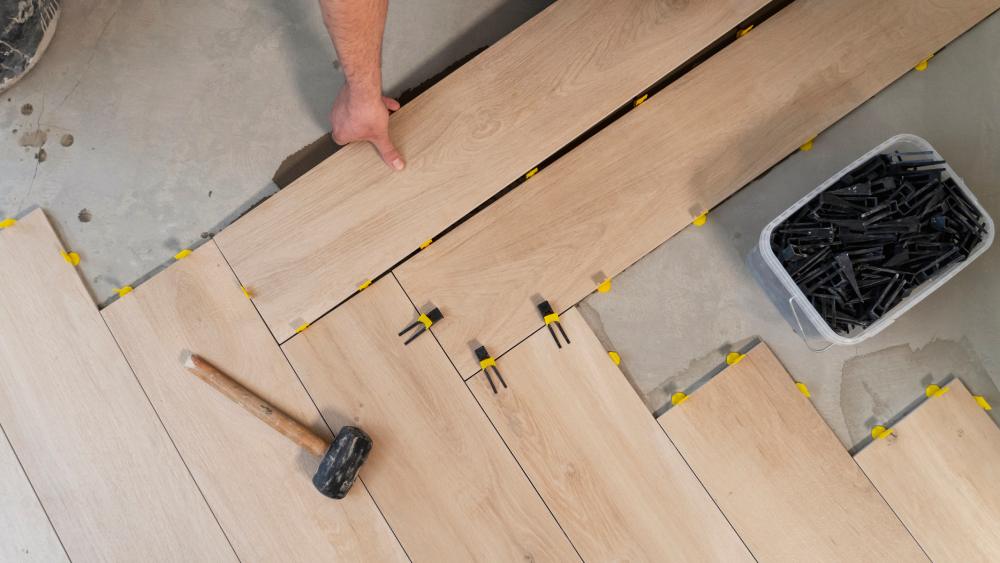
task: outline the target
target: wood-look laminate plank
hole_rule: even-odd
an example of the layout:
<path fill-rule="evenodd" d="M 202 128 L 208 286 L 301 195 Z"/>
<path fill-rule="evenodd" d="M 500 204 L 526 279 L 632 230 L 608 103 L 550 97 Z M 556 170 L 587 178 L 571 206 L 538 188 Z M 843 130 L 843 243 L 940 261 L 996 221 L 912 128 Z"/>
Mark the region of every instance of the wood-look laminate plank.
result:
<path fill-rule="evenodd" d="M 358 482 L 344 500 L 332 500 L 318 493 L 310 481 L 319 461 L 181 367 L 180 359 L 186 351 L 196 352 L 264 398 L 326 438 L 331 437 L 316 408 L 215 245 L 208 243 L 102 311 L 113 333 L 242 561 L 406 561 L 406 556 L 363 485 Z"/>
<path fill-rule="evenodd" d="M 1000 6 L 998 0 L 839 0 L 798 0 L 563 157 L 394 271 L 415 303 L 434 302 L 448 319 L 433 329 L 464 377 L 479 369 L 468 343 L 476 339 L 498 355 L 542 325 L 532 297 L 540 295 L 562 311 L 584 298 L 605 277 L 614 276 L 689 224 L 693 217 L 714 206 L 774 164 Z"/>
<path fill-rule="evenodd" d="M 361 283 L 380 274 L 625 103 L 766 5 L 767 0 L 718 0 L 710 2 L 678 2 L 666 0 L 569 0 L 556 3 L 453 73 L 391 117 L 390 132 L 408 162 L 405 172 L 391 172 L 367 144 L 347 146 L 215 237 L 241 281 L 253 291 L 255 304 L 279 341 L 287 339 L 302 322 L 311 322 L 354 292 Z"/>
<path fill-rule="evenodd" d="M 757 559 L 763 561 L 928 561 L 925 555 L 805 396 L 797 388 L 787 372 L 765 344 L 759 344 L 738 363 L 727 368 L 689 396 L 687 400 L 658 417 L 660 423 Z"/>
<path fill-rule="evenodd" d="M 416 312 L 392 276 L 379 281 L 282 346 L 326 419 L 334 427 L 352 423 L 371 435 L 375 446 L 360 475 L 413 561 L 578 561 L 577 554 L 432 336 L 425 333 L 406 347 L 396 333 L 416 319 Z"/>
<path fill-rule="evenodd" d="M 162 561 L 236 561 L 235 554 L 135 378 L 76 271 L 61 257 L 62 247 L 41 209 L 35 211 L 0 233 L 0 313 L 5 323 L 0 341 L 0 422 L 71 560 Z"/>
<path fill-rule="evenodd" d="M 14 453 L 5 437 L 0 432 L 0 561 L 11 562 L 39 562 L 43 563 L 69 561 Z"/>
<path fill-rule="evenodd" d="M 470 388 L 581 554 L 585 561 L 752 561 L 749 552 L 584 321 L 575 308 L 563 315 L 561 322 L 573 343 L 559 350 L 547 331 L 538 331 L 498 360 L 498 366 L 509 387 L 494 394 L 482 373 L 469 381 Z"/>
<path fill-rule="evenodd" d="M 937 562 L 1000 561 L 1000 429 L 979 406 L 961 381 L 956 379 L 946 385 L 948 391 L 941 396 L 930 398 L 893 427 L 893 433 L 884 439 L 874 441 L 855 455 L 855 460 L 931 558 Z"/>

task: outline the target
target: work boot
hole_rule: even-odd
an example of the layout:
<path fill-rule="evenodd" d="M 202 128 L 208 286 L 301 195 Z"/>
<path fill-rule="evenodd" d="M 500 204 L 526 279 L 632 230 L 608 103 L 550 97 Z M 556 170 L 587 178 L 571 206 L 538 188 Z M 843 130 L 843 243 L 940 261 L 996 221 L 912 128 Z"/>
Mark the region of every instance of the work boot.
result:
<path fill-rule="evenodd" d="M 59 0 L 0 0 L 0 93 L 9 88 L 28 72 L 37 62 L 49 44 L 54 33 L 60 12 Z"/>

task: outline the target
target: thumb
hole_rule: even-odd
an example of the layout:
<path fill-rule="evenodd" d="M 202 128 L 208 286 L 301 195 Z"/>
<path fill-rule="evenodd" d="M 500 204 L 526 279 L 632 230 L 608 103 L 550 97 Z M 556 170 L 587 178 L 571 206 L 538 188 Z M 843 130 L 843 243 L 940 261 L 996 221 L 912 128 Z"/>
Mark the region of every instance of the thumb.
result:
<path fill-rule="evenodd" d="M 401 107 L 399 102 L 392 98 L 383 96 L 383 102 L 387 109 L 392 112 L 398 111 Z"/>
<path fill-rule="evenodd" d="M 405 164 L 401 155 L 391 141 L 387 133 L 384 135 L 376 138 L 371 141 L 385 163 L 389 166 L 398 171 L 404 170 Z"/>

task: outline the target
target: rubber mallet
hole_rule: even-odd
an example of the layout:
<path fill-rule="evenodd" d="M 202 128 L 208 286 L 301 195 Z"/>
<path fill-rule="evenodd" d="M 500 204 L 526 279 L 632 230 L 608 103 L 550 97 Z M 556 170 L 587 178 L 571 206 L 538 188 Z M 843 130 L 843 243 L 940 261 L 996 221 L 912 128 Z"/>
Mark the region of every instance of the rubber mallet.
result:
<path fill-rule="evenodd" d="M 185 368 L 255 416 L 321 460 L 312 482 L 323 495 L 336 499 L 344 498 L 353 484 L 360 468 L 366 459 L 373 446 L 371 438 L 359 428 L 348 426 L 343 427 L 330 444 L 324 439 L 264 400 L 227 375 L 197 354 L 187 353 L 183 362 Z"/>

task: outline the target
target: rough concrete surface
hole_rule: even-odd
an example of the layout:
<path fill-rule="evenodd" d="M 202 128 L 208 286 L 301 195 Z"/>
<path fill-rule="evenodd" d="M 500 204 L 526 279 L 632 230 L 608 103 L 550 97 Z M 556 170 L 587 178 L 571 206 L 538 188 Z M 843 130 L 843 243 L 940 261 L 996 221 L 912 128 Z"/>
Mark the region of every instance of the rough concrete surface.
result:
<path fill-rule="evenodd" d="M 911 72 L 819 136 L 812 151 L 796 153 L 712 211 L 704 228 L 689 227 L 613 280 L 613 292 L 592 295 L 580 307 L 607 347 L 620 353 L 623 368 L 653 411 L 669 402 L 670 393 L 687 388 L 723 363 L 726 352 L 746 346 L 755 336 L 768 343 L 795 378 L 808 384 L 815 405 L 846 446 L 867 438 L 871 425 L 888 420 L 920 398 L 926 385 L 954 375 L 995 405 L 1000 405 L 1000 294 L 1000 248 L 990 250 L 880 334 L 856 346 L 834 348 L 820 354 L 809 350 L 751 275 L 745 259 L 767 223 L 815 187 L 874 146 L 897 133 L 908 132 L 924 137 L 945 157 L 995 219 L 1000 217 L 1000 62 L 1000 13 L 993 15 L 934 57 L 925 72 Z M 1000 420 L 1000 409 L 992 410 L 994 418 Z"/>
<path fill-rule="evenodd" d="M 193 247 L 252 204 L 276 189 L 269 179 L 285 157 L 329 130 L 327 112 L 343 80 L 315 0 L 219 1 L 81 0 L 65 3 L 55 38 L 37 67 L 0 99 L 0 217 L 16 217 L 39 205 L 47 211 L 67 246 L 82 255 L 81 268 L 98 302 L 167 261 L 181 248 Z M 548 0 L 432 0 L 421 2 L 391 1 L 383 50 L 385 86 L 390 95 L 417 84 L 474 49 L 492 43 L 545 7 Z"/>

